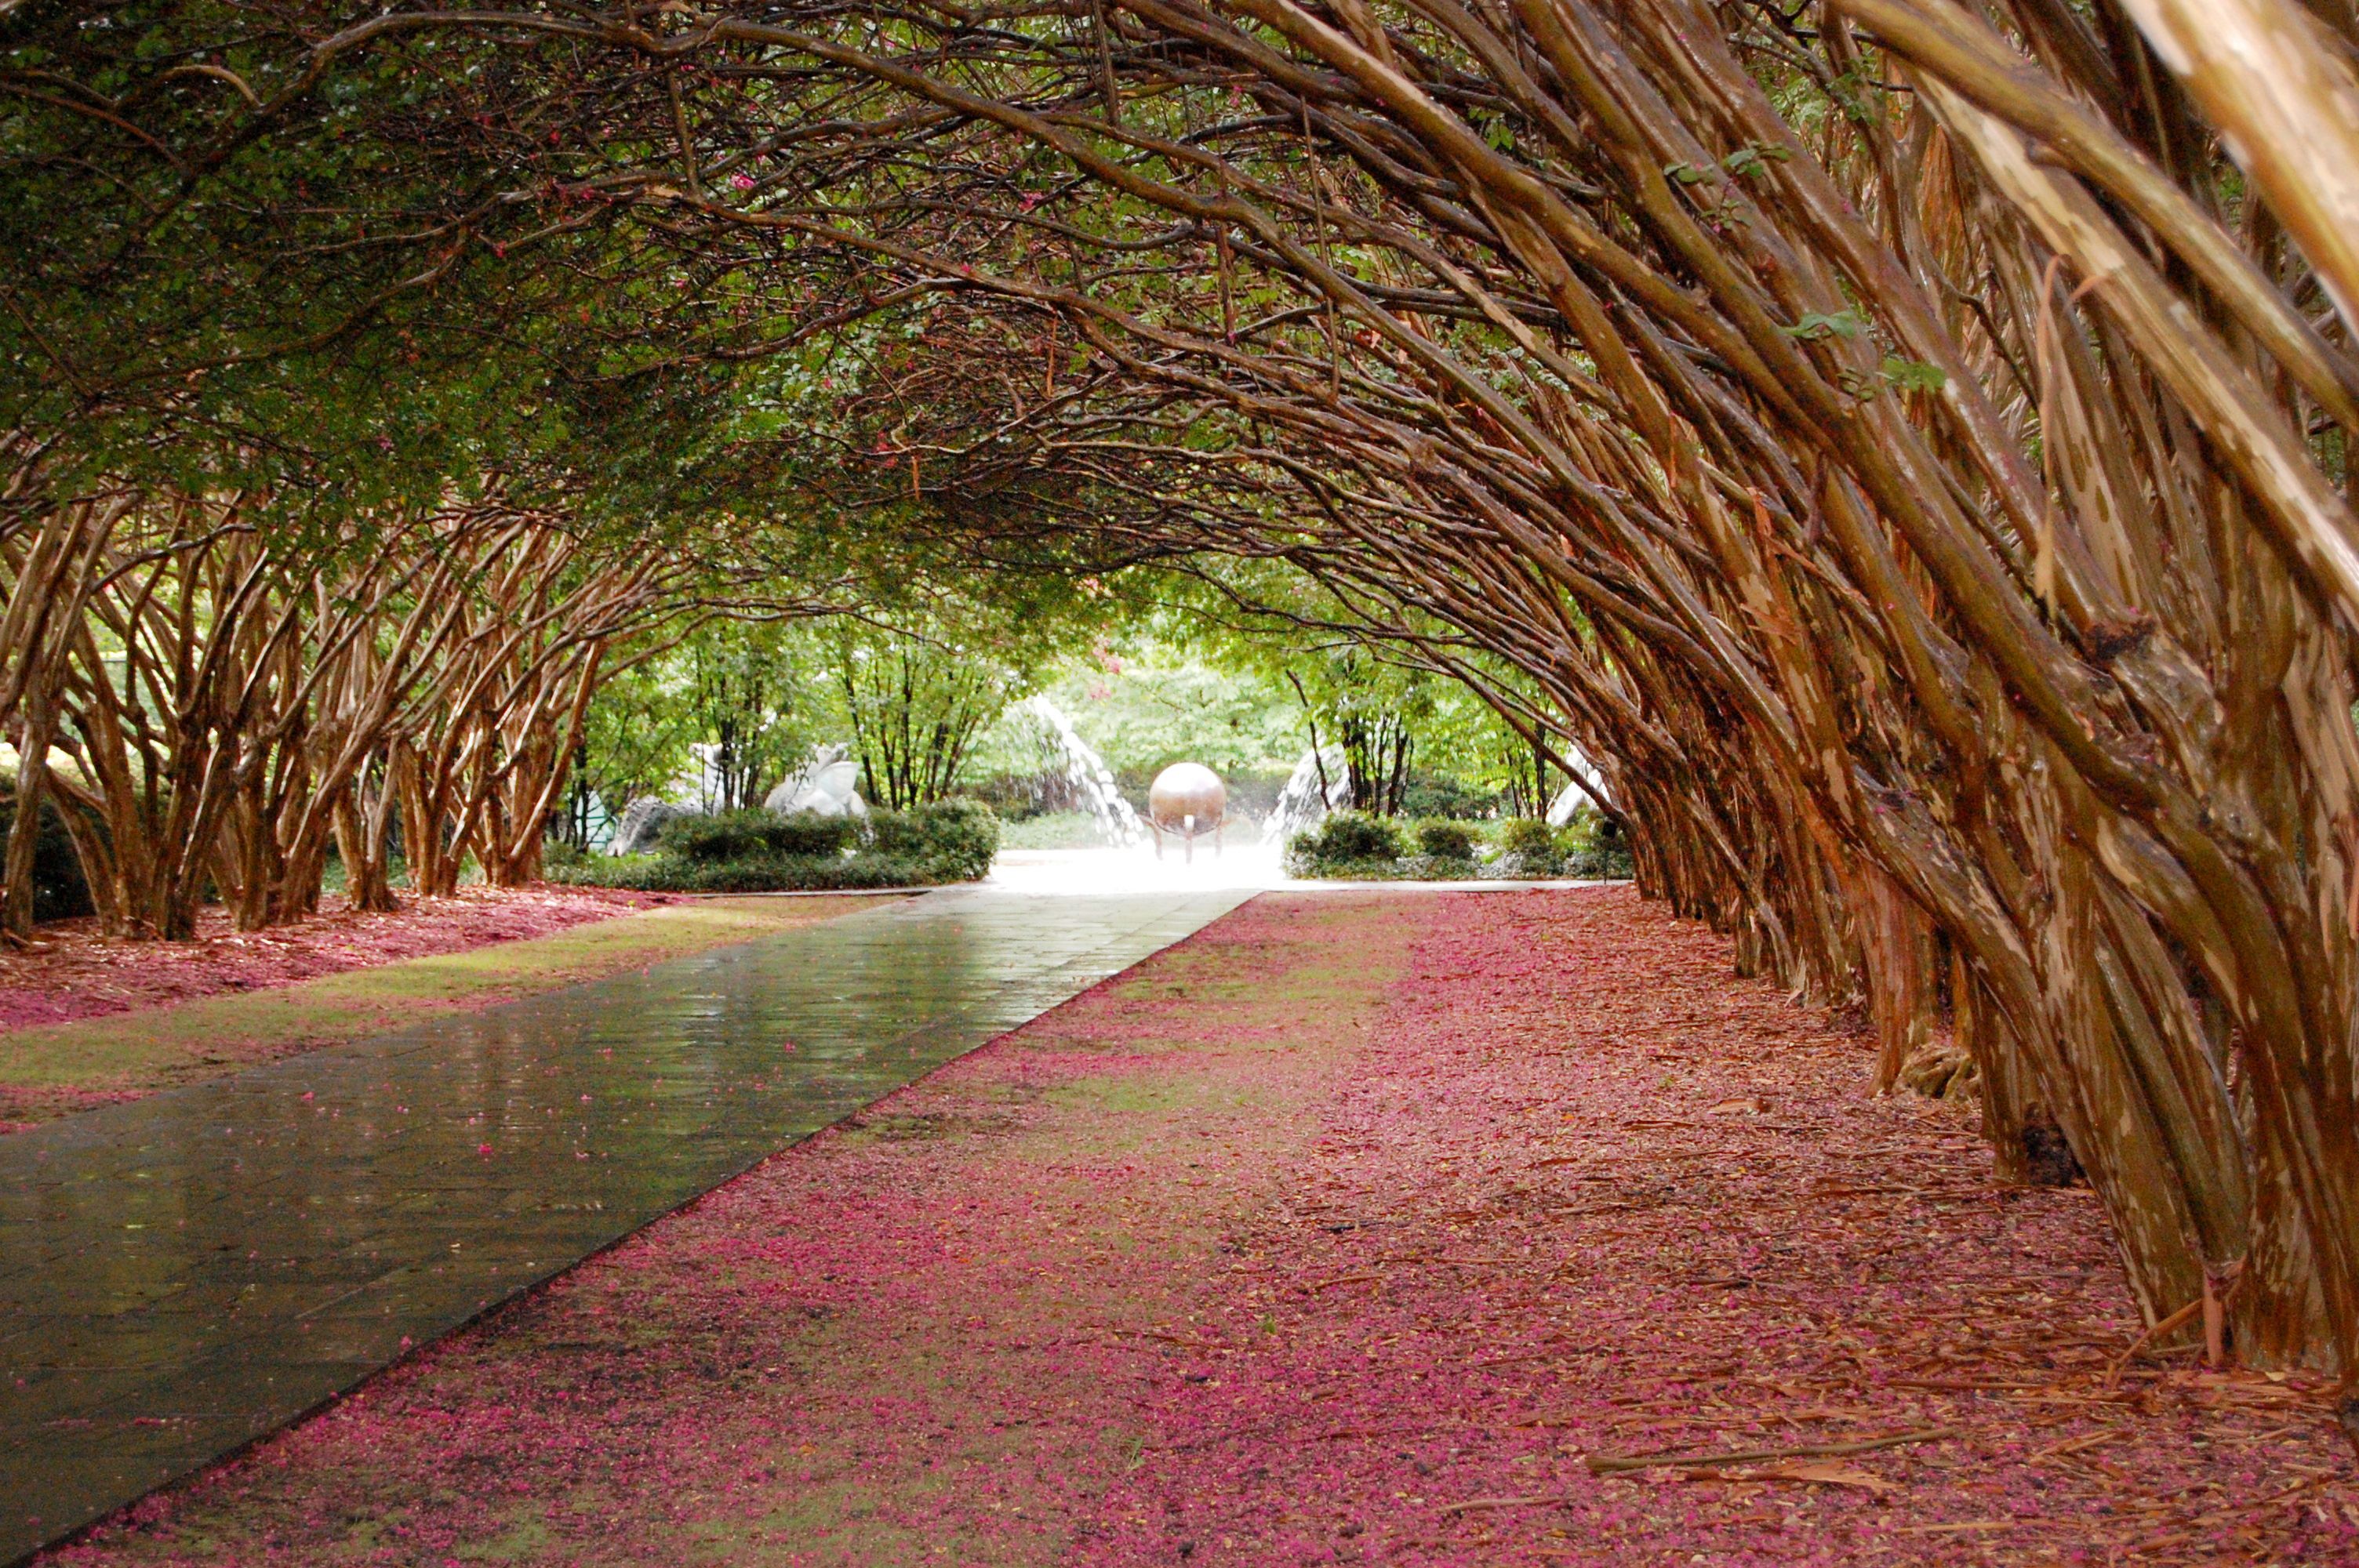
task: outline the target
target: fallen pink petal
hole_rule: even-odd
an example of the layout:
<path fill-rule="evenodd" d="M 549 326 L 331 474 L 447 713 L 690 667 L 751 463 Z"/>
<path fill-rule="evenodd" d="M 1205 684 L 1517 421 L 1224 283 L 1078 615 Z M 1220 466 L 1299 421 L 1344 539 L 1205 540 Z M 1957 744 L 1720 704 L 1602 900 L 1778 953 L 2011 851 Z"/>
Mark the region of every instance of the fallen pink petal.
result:
<path fill-rule="evenodd" d="M 189 1486 L 148 1499 L 45 1563 L 1284 1563 L 2352 1562 L 2359 1524 L 2325 1385 L 2310 1376 L 2207 1370 L 2185 1354 L 2117 1364 L 2139 1326 L 2087 1189 L 1996 1186 L 1968 1114 L 1939 1102 L 1868 1095 L 1874 1051 L 1856 1025 L 1731 975 L 1728 944 L 1619 888 L 1540 893 L 1265 895 L 1177 946 L 789 1151 Z"/>

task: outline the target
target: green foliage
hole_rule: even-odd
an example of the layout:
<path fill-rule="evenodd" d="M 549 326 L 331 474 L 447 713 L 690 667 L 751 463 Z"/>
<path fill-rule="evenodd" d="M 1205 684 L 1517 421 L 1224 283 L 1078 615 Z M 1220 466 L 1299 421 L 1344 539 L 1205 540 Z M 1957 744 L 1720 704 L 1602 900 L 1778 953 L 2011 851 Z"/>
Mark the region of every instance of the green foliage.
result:
<path fill-rule="evenodd" d="M 712 747 L 712 768 L 719 784 L 720 806 L 757 806 L 766 784 L 788 773 L 808 751 L 813 739 L 810 723 L 813 681 L 805 650 L 789 627 L 723 621 L 705 629 L 683 646 L 688 688 L 687 712 L 702 740 Z"/>
<path fill-rule="evenodd" d="M 1443 819 L 1430 819 L 1419 823 L 1416 829 L 1417 843 L 1421 853 L 1430 858 L 1471 862 L 1474 855 L 1476 834 L 1463 822 Z"/>
<path fill-rule="evenodd" d="M 1757 178 L 1767 173 L 1767 163 L 1788 161 L 1791 156 L 1788 148 L 1779 144 L 1754 143 L 1741 146 L 1722 160 L 1722 167 L 1734 175 L 1743 178 Z"/>
<path fill-rule="evenodd" d="M 1585 809 L 1563 828 L 1554 828 L 1540 819 L 1515 818 L 1502 824 L 1499 838 L 1503 853 L 1498 863 L 1498 874 L 1506 877 L 1570 877 L 1586 879 L 1625 879 L 1633 873 L 1628 844 L 1616 823 Z"/>
<path fill-rule="evenodd" d="M 1390 818 L 1347 811 L 1332 814 L 1315 830 L 1296 836 L 1287 848 L 1286 870 L 1296 877 L 1353 881 L 1452 881 L 1478 875 L 1475 860 L 1478 833 L 1466 823 L 1438 819 L 1417 825 L 1415 853 L 1408 853 L 1399 824 Z"/>
<path fill-rule="evenodd" d="M 876 812 L 866 821 L 807 814 L 782 816 L 753 809 L 668 822 L 653 856 L 578 857 L 548 866 L 549 880 L 571 884 L 704 893 L 868 889 L 974 881 L 987 874 L 999 845 L 999 824 L 988 808 L 972 801 L 951 800 L 921 806 L 906 813 Z"/>
<path fill-rule="evenodd" d="M 1364 622 L 1355 608 L 1282 566 L 1251 561 L 1207 563 L 1203 574 L 1222 585 L 1216 595 L 1197 582 L 1171 588 L 1173 636 L 1216 667 L 1251 677 L 1269 695 L 1292 698 L 1293 744 L 1341 744 L 1356 803 L 1386 815 L 1475 816 L 1497 808 L 1500 795 L 1527 806 L 1547 791 L 1536 774 L 1531 746 L 1467 685 L 1401 660 L 1379 636 L 1354 634 Z M 1546 701 L 1516 672 L 1469 649 L 1462 656 L 1492 687 L 1544 710 Z M 1447 787 L 1453 783 L 1473 798 L 1437 799 L 1419 786 Z M 1441 628 L 1429 625 L 1418 630 L 1447 638 Z"/>
<path fill-rule="evenodd" d="M 850 856 L 758 856 L 712 862 L 690 861 L 669 855 L 620 857 L 591 857 L 572 866 L 549 870 L 549 880 L 568 884 L 692 893 L 739 893 L 797 891 L 841 891 L 919 886 L 962 879 L 936 876 L 929 867 L 895 856 L 870 854 Z"/>
<path fill-rule="evenodd" d="M 1889 384 L 1903 392 L 1922 393 L 1939 392 L 1947 383 L 1947 373 L 1938 366 L 1893 355 L 1886 355 L 1881 366 L 1883 376 Z"/>
<path fill-rule="evenodd" d="M 1627 839 L 1617 821 L 1584 811 L 1565 829 L 1564 839 L 1567 847 L 1563 860 L 1564 875 L 1593 879 L 1625 879 L 1634 874 L 1634 864 Z"/>
<path fill-rule="evenodd" d="M 861 767 L 864 792 L 873 803 L 902 809 L 942 799 L 958 786 L 984 730 L 1067 656 L 1099 634 L 1114 604 L 1081 583 L 1056 574 L 994 571 L 897 614 L 885 625 L 846 621 L 832 629 L 831 674 Z"/>
<path fill-rule="evenodd" d="M 1499 839 L 1502 849 L 1506 854 L 1537 859 L 1555 856 L 1559 850 L 1558 833 L 1546 821 L 1534 817 L 1516 817 L 1504 822 L 1500 827 Z"/>
<path fill-rule="evenodd" d="M 986 875 L 1000 846 L 999 820 L 987 806 L 976 801 L 954 798 L 922 805 L 902 813 L 877 812 L 873 818 L 873 847 L 879 855 L 900 857 L 937 872 L 926 880 L 947 881 L 975 880 Z"/>
<path fill-rule="evenodd" d="M 1233 783 L 1242 776 L 1288 773 L 1306 744 L 1299 706 L 1284 682 L 1264 672 L 1213 662 L 1173 635 L 1178 629 L 1150 620 L 1132 622 L 1127 634 L 1106 637 L 1074 656 L 1039 689 L 1064 712 L 1117 774 L 1152 774 L 1176 761 L 1199 762 Z M 992 773 L 1027 773 L 1040 767 L 1038 725 L 1015 715 L 984 737 L 976 751 L 977 769 Z"/>
<path fill-rule="evenodd" d="M 1289 871 L 1297 875 L 1329 875 L 1352 865 L 1398 860 L 1405 849 L 1398 827 L 1390 819 L 1356 811 L 1340 811 L 1330 814 L 1316 828 L 1297 836 L 1288 843 L 1287 854 Z"/>
<path fill-rule="evenodd" d="M 1807 312 L 1792 326 L 1778 329 L 1783 334 L 1802 341 L 1812 341 L 1832 336 L 1850 340 L 1857 337 L 1869 325 L 1864 318 L 1854 311 L 1847 309 L 1834 313 Z"/>
<path fill-rule="evenodd" d="M 811 858 L 843 855 L 856 848 L 862 837 L 859 820 L 847 816 L 825 816 L 810 811 L 780 816 L 755 807 L 700 816 L 677 817 L 664 824 L 658 838 L 662 853 L 693 863 L 711 864 L 768 856 Z"/>
<path fill-rule="evenodd" d="M 1420 818 L 1443 817 L 1463 822 L 1482 818 L 1496 812 L 1500 806 L 1500 793 L 1451 773 L 1421 770 L 1412 774 L 1400 797 L 1403 814 Z M 1462 765 L 1483 761 L 1479 752 L 1476 757 L 1460 759 Z"/>

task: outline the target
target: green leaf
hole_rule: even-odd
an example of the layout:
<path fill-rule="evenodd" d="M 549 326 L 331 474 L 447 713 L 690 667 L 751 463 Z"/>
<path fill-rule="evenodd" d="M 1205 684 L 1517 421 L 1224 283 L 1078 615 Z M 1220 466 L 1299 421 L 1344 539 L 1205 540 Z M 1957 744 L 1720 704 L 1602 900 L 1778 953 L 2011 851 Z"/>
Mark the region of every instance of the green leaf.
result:
<path fill-rule="evenodd" d="M 1808 312 L 1794 325 L 1778 329 L 1787 336 L 1804 341 L 1815 341 L 1832 335 L 1849 340 L 1857 337 L 1869 323 L 1854 311 L 1845 310 L 1834 313 Z"/>
<path fill-rule="evenodd" d="M 1767 162 L 1786 162 L 1790 157 L 1790 150 L 1781 146 L 1771 144 L 1749 144 L 1737 149 L 1723 160 L 1723 167 L 1732 174 L 1744 178 L 1754 178 L 1765 173 Z"/>
<path fill-rule="evenodd" d="M 1938 393 L 1947 383 L 1947 373 L 1938 366 L 1888 354 L 1883 361 L 1881 370 L 1886 383 L 1903 392 Z"/>

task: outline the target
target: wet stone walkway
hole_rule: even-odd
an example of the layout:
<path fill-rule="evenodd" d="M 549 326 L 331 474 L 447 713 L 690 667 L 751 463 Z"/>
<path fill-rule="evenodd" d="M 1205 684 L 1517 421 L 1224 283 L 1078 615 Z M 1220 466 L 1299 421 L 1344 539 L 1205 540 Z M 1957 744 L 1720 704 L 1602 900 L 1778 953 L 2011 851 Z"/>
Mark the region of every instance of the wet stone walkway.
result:
<path fill-rule="evenodd" d="M 0 1563 L 6 1563 L 294 1419 L 397 1358 L 853 1111 L 1194 932 L 1248 896 L 1238 891 L 1054 897 L 977 890 L 936 893 L 740 946 L 274 1065 L 0 1139 Z"/>

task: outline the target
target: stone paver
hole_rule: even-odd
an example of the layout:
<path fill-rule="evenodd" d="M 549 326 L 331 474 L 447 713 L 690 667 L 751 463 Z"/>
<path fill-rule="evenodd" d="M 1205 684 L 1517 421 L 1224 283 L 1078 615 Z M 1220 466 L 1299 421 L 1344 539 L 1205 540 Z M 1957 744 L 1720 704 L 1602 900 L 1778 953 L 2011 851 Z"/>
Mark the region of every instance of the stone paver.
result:
<path fill-rule="evenodd" d="M 648 970 L 339 1048 L 78 1117 L 0 1141 L 0 1563 L 6 1563 L 289 1422 L 394 1360 L 852 1111 L 1190 934 L 1250 895 L 1235 889 L 1053 898 L 988 890 L 943 892 Z"/>

